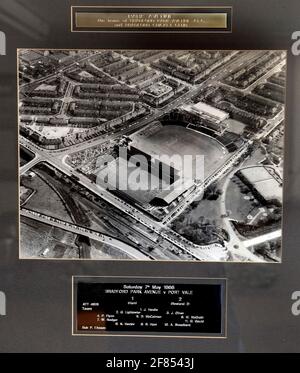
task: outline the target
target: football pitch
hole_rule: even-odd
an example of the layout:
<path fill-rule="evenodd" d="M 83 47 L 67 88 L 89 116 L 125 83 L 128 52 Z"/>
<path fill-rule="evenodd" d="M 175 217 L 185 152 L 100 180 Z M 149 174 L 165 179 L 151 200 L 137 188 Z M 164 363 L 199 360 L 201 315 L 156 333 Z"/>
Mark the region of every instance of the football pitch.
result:
<path fill-rule="evenodd" d="M 147 136 L 133 135 L 134 145 L 145 152 L 154 157 L 165 155 L 171 157 L 178 154 L 182 158 L 186 155 L 192 155 L 194 162 L 196 156 L 204 156 L 204 173 L 205 179 L 219 167 L 224 163 L 228 155 L 228 151 L 219 142 L 214 139 L 199 132 L 181 126 L 173 125 L 166 125 L 164 126 L 160 126 L 155 132 L 150 134 Z M 173 166 L 177 169 L 181 169 L 179 164 L 176 168 L 176 161 Z"/>

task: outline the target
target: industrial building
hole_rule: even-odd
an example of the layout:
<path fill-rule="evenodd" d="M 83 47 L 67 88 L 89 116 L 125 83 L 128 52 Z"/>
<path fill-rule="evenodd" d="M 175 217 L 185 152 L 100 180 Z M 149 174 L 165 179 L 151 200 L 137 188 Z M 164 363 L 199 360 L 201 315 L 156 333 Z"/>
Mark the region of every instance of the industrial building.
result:
<path fill-rule="evenodd" d="M 270 167 L 259 166 L 255 166 L 242 169 L 238 173 L 239 178 L 249 187 L 255 196 L 260 201 L 265 204 L 270 204 L 277 201 L 277 202 L 282 203 L 282 181 L 280 176 L 276 173 L 274 169 Z"/>

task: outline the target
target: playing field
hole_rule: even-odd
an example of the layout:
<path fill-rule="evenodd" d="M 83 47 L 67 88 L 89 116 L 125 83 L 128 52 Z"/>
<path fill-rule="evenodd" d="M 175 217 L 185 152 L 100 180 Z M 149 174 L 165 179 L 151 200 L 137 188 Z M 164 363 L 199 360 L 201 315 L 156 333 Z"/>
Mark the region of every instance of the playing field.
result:
<path fill-rule="evenodd" d="M 115 183 L 116 189 L 125 193 L 129 197 L 137 201 L 141 204 L 147 204 L 162 190 L 168 187 L 169 185 L 153 175 L 151 176 L 146 170 L 139 168 L 132 162 L 128 162 L 122 158 L 117 158 L 114 162 L 110 162 L 103 171 L 102 175 L 109 174 L 111 182 L 107 184 L 111 187 Z M 98 175 L 98 181 L 103 180 L 100 172 Z M 123 172 L 126 168 L 127 172 Z"/>
<path fill-rule="evenodd" d="M 228 153 L 222 145 L 215 140 L 198 132 L 179 126 L 174 125 L 164 126 L 156 122 L 153 127 L 149 126 L 146 130 L 138 132 L 131 136 L 132 141 L 130 144 L 135 150 L 134 154 L 140 151 L 141 153 L 150 155 L 154 158 L 158 158 L 166 165 L 172 165 L 178 172 L 175 177 L 177 180 L 183 177 L 192 180 L 196 177 L 189 177 L 196 174 L 195 169 L 199 166 L 203 168 L 203 162 L 197 164 L 196 156 L 204 156 L 204 175 L 200 173 L 205 179 L 215 170 L 222 165 L 228 156 Z M 170 183 L 165 179 L 163 180 L 154 174 L 149 174 L 147 169 L 139 167 L 137 173 L 135 162 L 137 156 L 132 155 L 129 162 L 121 157 L 110 163 L 98 174 L 98 182 L 104 181 L 106 177 L 105 175 L 109 175 L 109 181 L 107 180 L 109 187 L 115 184 L 115 189 L 122 191 L 130 198 L 138 202 L 143 205 L 148 203 L 160 193 L 170 187 Z M 192 163 L 187 165 L 183 159 L 187 155 L 193 156 L 190 159 Z M 187 167 L 193 170 L 191 174 L 182 171 L 183 167 Z M 170 162 L 166 161 L 162 156 L 168 156 Z M 176 154 L 178 158 L 174 157 Z M 127 169 L 126 173 L 123 172 Z"/>
<path fill-rule="evenodd" d="M 204 176 L 207 177 L 225 161 L 228 155 L 227 150 L 218 142 L 216 140 L 198 132 L 181 126 L 171 125 L 157 127 L 157 130 L 146 136 L 139 134 L 133 135 L 133 146 L 155 157 L 163 155 L 172 156 L 179 155 L 181 158 L 186 155 L 191 155 L 195 160 L 195 156 L 204 156 Z M 176 168 L 176 163 L 173 164 L 175 168 L 180 169 L 180 164 Z"/>

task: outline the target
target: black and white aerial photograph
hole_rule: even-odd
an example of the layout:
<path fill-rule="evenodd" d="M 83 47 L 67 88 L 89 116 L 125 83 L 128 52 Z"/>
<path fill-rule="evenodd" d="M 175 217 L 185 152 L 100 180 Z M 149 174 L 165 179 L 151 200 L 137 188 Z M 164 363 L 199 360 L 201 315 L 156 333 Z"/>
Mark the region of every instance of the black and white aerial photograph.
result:
<path fill-rule="evenodd" d="M 282 218 L 286 69 L 286 51 L 270 50 L 55 50 L 19 49 L 18 54 L 19 206 L 20 223 L 19 254 L 21 259 L 181 261 L 271 263 L 280 263 L 282 256 Z"/>

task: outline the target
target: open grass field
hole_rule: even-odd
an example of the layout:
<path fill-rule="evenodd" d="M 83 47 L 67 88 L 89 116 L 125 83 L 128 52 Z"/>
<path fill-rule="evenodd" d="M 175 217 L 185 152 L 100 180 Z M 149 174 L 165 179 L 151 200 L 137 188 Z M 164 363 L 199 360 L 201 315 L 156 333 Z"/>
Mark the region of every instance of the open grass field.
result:
<path fill-rule="evenodd" d="M 230 214 L 230 218 L 236 220 L 247 223 L 254 217 L 258 214 L 262 206 L 254 197 L 252 193 L 247 186 L 245 186 L 236 176 L 229 182 L 226 194 L 226 208 Z"/>
<path fill-rule="evenodd" d="M 109 173 L 111 180 L 116 180 L 116 189 L 122 190 L 126 193 L 128 197 L 132 198 L 142 204 L 148 203 L 160 192 L 160 188 L 168 187 L 167 183 L 160 183 L 160 179 L 154 175 L 151 177 L 150 173 L 146 170 L 141 169 L 137 167 L 135 163 L 128 162 L 121 157 L 112 162 L 110 162 L 104 171 L 104 173 Z M 127 175 L 119 170 L 127 169 Z M 101 178 L 100 174 L 97 176 Z"/>
<path fill-rule="evenodd" d="M 174 125 L 166 126 L 160 126 L 158 130 L 146 137 L 138 135 L 134 135 L 134 146 L 138 146 L 138 148 L 150 154 L 155 157 L 163 155 L 169 156 L 178 155 L 182 157 L 186 155 L 197 156 L 204 156 L 204 176 L 207 177 L 226 160 L 228 153 L 226 149 L 214 139 L 192 130 L 181 126 Z M 175 162 L 174 167 L 180 170 L 180 165 Z M 193 167 L 195 164 L 195 157 L 194 162 Z"/>
<path fill-rule="evenodd" d="M 74 234 L 46 224 L 30 219 L 21 216 L 21 224 L 20 228 L 21 232 L 20 239 L 20 258 L 44 258 L 46 257 L 51 258 L 78 258 L 78 250 L 75 244 L 76 235 Z"/>
<path fill-rule="evenodd" d="M 205 167 L 199 173 L 202 177 L 206 178 L 225 162 L 228 156 L 228 152 L 216 140 L 195 131 L 177 125 L 163 126 L 156 123 L 156 127 L 146 135 L 142 133 L 138 133 L 132 136 L 133 141 L 131 145 L 141 151 L 161 160 L 166 164 L 170 164 L 181 173 L 184 164 L 184 156 L 192 156 L 192 164 L 186 166 L 192 170 L 192 179 L 195 179 L 196 169 L 196 156 L 204 156 L 204 163 L 197 164 L 197 167 Z M 128 187 L 122 190 L 130 197 L 142 204 L 147 204 L 163 190 L 171 185 L 165 180 L 161 180 L 154 175 L 150 175 L 147 170 L 140 169 L 136 172 L 135 162 L 131 165 L 128 161 L 128 171 L 127 175 L 118 171 L 125 169 L 127 164 L 124 159 L 119 158 L 114 162 L 110 162 L 104 170 L 103 174 L 110 174 L 110 180 L 115 180 L 114 184 L 120 191 L 120 183 Z M 138 180 L 134 176 L 139 174 Z M 167 158 L 161 158 L 165 156 L 169 158 L 169 163 Z M 187 170 L 185 169 L 185 176 Z"/>
<path fill-rule="evenodd" d="M 29 209 L 67 221 L 71 222 L 72 221 L 61 199 L 58 195 L 43 179 L 37 175 L 32 179 L 26 179 L 23 183 L 25 187 L 29 188 L 35 192 L 32 196 L 24 206 Z"/>

